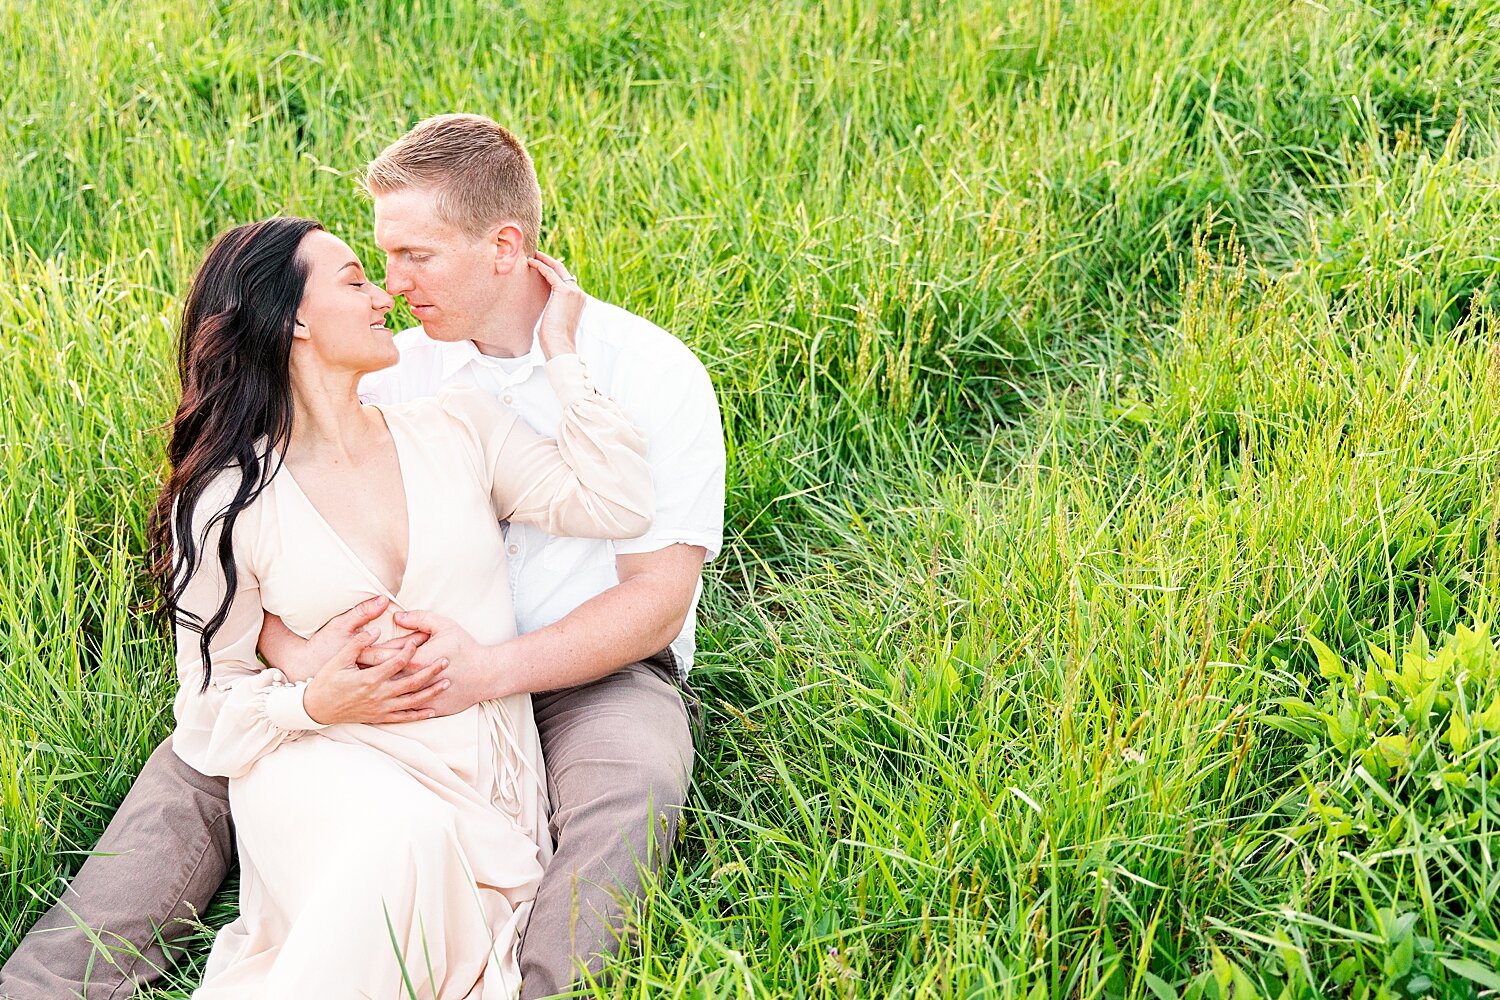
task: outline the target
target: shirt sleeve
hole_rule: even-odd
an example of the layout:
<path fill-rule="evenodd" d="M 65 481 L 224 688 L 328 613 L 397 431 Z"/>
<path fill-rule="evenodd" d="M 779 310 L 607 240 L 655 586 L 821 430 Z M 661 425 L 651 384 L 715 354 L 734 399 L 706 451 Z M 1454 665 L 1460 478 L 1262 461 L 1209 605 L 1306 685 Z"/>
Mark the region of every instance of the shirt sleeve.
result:
<path fill-rule="evenodd" d="M 255 652 L 263 618 L 259 583 L 245 545 L 249 532 L 239 530 L 253 514 L 253 508 L 241 513 L 235 536 L 236 589 L 226 619 L 210 643 L 211 678 L 206 691 L 202 686 L 202 663 L 199 632 L 180 624 L 176 626 L 176 664 L 180 687 L 173 707 L 177 723 L 172 746 L 182 760 L 205 775 L 243 776 L 260 757 L 308 731 L 325 728 L 308 717 L 301 700 L 307 682 L 293 684 L 278 670 L 263 666 Z M 222 524 L 207 525 L 211 518 L 226 506 L 234 491 L 220 484 L 238 479 L 238 474 L 222 478 L 205 492 L 194 513 L 193 528 L 203 558 L 181 596 L 180 607 L 205 621 L 213 616 L 225 592 L 226 578 L 216 555 Z"/>
<path fill-rule="evenodd" d="M 555 439 L 540 436 L 508 409 L 477 388 L 457 386 L 444 389 L 438 396 L 443 409 L 468 427 L 479 454 L 480 475 L 487 480 L 497 518 L 535 524 L 553 535 L 614 539 L 635 537 L 651 525 L 654 491 L 645 438 L 614 402 L 597 391 L 589 380 L 582 359 L 571 353 L 548 360 L 545 371 L 563 407 Z"/>
<path fill-rule="evenodd" d="M 679 543 L 703 546 L 706 562 L 715 559 L 723 545 L 726 457 L 720 412 L 708 373 L 697 361 L 668 368 L 656 383 L 644 377 L 616 377 L 613 389 L 645 431 L 649 444 L 648 458 L 653 474 L 656 504 L 652 526 L 638 537 L 613 543 L 616 554 L 648 553 Z"/>

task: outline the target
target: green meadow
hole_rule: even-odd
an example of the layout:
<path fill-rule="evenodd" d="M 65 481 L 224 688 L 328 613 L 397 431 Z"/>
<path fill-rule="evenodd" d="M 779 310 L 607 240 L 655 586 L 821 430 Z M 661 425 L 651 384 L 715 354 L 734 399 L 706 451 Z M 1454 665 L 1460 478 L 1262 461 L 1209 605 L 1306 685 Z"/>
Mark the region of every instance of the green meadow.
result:
<path fill-rule="evenodd" d="M 727 549 L 707 574 L 695 676 L 710 722 L 678 851 L 600 997 L 1476 997 L 1500 995 L 1500 660 L 1488 623 L 1500 613 L 1500 5 L 1479 0 L 1014 0 L 780 0 L 773 2 L 310 0 L 0 0 L 0 633 L 0 959 L 62 890 L 172 721 L 169 646 L 146 571 L 144 529 L 174 398 L 173 325 L 193 262 L 220 228 L 273 213 L 316 215 L 381 271 L 358 178 L 366 160 L 420 117 L 448 110 L 482 111 L 515 129 L 534 151 L 547 207 L 542 247 L 569 262 L 589 291 L 653 319 L 696 350 L 717 383 L 729 447 Z M 185 997 L 234 895 L 226 889 L 155 997 Z"/>

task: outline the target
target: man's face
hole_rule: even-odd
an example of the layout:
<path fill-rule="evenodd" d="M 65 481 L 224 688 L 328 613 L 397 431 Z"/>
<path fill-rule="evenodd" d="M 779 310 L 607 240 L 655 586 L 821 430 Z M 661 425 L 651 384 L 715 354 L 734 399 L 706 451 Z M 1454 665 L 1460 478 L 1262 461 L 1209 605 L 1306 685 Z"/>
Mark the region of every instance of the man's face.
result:
<path fill-rule="evenodd" d="M 485 235 L 472 236 L 438 218 L 435 192 L 411 188 L 378 195 L 374 197 L 375 241 L 386 254 L 385 286 L 390 295 L 404 295 L 413 314 L 431 338 L 449 342 L 473 338 L 496 307 L 503 288 L 497 269 L 496 244 Z"/>

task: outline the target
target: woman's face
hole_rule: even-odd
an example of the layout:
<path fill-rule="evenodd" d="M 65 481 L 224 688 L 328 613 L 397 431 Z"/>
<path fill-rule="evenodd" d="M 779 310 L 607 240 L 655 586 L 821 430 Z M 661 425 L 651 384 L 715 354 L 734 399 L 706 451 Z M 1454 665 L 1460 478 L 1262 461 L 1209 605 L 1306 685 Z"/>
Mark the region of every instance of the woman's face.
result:
<path fill-rule="evenodd" d="M 307 266 L 308 276 L 296 317 L 298 325 L 294 329 L 294 345 L 303 344 L 302 353 L 311 352 L 326 368 L 360 374 L 389 367 L 400 357 L 384 321 L 394 302 L 381 286 L 369 281 L 358 258 L 345 243 L 327 231 L 311 231 L 301 242 L 298 252 Z"/>

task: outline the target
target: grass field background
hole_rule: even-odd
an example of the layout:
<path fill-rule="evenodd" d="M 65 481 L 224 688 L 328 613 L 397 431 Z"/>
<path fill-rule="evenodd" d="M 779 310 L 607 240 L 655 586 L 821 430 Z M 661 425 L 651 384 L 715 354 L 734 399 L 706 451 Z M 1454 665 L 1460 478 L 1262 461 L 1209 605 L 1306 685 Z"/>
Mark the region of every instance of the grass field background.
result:
<path fill-rule="evenodd" d="M 774 2 L 52 2 L 0 0 L 0 956 L 61 890 L 171 721 L 168 645 L 150 609 L 143 531 L 174 391 L 170 352 L 179 294 L 211 235 L 229 224 L 283 211 L 320 217 L 380 270 L 356 177 L 371 156 L 418 118 L 451 109 L 485 112 L 518 131 L 535 153 L 547 207 L 543 246 L 578 270 L 587 289 L 661 323 L 700 354 L 717 383 L 729 441 L 728 546 L 708 575 L 696 676 L 711 722 L 680 850 L 606 996 L 859 997 L 1474 996 L 1500 987 L 1500 659 L 1484 627 L 1500 597 L 1500 343 L 1500 6 L 1475 0 L 1238 3 L 1207 0 Z M 186 996 L 200 968 L 208 928 L 158 996 Z"/>

